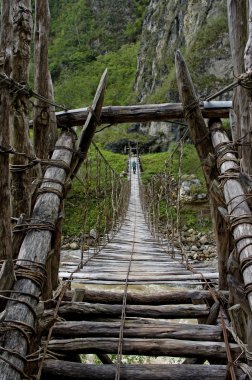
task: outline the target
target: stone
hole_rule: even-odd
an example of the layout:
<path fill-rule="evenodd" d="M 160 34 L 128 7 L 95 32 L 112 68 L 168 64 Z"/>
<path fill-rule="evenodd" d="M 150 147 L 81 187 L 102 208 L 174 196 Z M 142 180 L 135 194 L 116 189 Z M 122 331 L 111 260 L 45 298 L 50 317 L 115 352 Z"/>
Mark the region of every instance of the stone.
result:
<path fill-rule="evenodd" d="M 69 248 L 73 250 L 75 250 L 79 248 L 77 243 L 75 242 L 71 243 L 70 242 Z"/>
<path fill-rule="evenodd" d="M 207 236 L 203 235 L 199 240 L 200 243 L 204 245 L 208 243 L 208 239 Z"/>

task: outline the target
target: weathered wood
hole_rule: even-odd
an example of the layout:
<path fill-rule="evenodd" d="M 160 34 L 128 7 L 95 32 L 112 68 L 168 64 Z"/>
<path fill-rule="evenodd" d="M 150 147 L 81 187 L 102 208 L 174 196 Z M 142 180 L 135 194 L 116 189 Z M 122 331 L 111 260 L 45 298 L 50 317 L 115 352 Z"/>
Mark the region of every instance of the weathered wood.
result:
<path fill-rule="evenodd" d="M 194 318 L 208 316 L 208 308 L 204 305 L 191 305 L 188 304 L 179 306 L 175 305 L 156 306 L 148 305 L 127 305 L 126 310 L 127 316 L 136 317 L 163 318 Z M 69 320 L 79 320 L 83 318 L 105 316 L 113 317 L 121 315 L 121 305 L 92 304 L 76 302 L 64 305 L 59 308 L 59 316 Z M 47 311 L 44 315 L 50 315 L 53 311 Z"/>
<path fill-rule="evenodd" d="M 167 338 L 205 341 L 203 340 L 212 341 L 222 341 L 222 331 L 219 326 L 201 325 L 176 323 L 157 321 L 153 323 L 149 320 L 147 321 L 134 319 L 134 321 L 125 321 L 124 328 L 124 337 L 147 338 Z M 89 337 L 119 337 L 120 321 L 116 322 L 111 321 L 107 322 L 79 321 L 75 322 L 71 321 L 72 322 L 59 322 L 54 325 L 52 335 L 53 337 L 62 338 Z"/>
<path fill-rule="evenodd" d="M 114 124 L 138 122 L 157 121 L 166 121 L 184 118 L 183 108 L 181 103 L 166 103 L 162 104 L 143 105 L 123 106 L 112 106 L 102 107 L 100 119 L 102 123 Z M 56 114 L 57 120 L 59 125 L 79 126 L 84 124 L 87 118 L 89 112 L 89 108 L 81 108 L 83 109 L 70 110 L 66 112 L 57 112 Z M 202 111 L 203 117 L 207 118 L 212 117 L 228 118 L 229 112 L 229 108 L 213 108 L 205 109 L 201 107 Z"/>
<path fill-rule="evenodd" d="M 246 343 L 247 339 L 246 323 L 246 319 L 244 314 L 240 306 L 241 305 L 236 304 L 229 308 L 228 311 L 233 329 L 235 333 L 242 341 L 242 342 Z"/>
<path fill-rule="evenodd" d="M 234 75 L 237 77 L 245 72 L 244 59 L 244 52 L 247 41 L 248 34 L 247 21 L 247 3 L 241 0 L 228 0 L 227 3 L 229 28 L 230 44 Z M 251 137 L 249 131 L 250 126 L 249 107 L 249 100 L 247 90 L 241 86 L 239 86 L 233 90 L 233 106 L 237 119 L 235 135 L 239 138 L 246 136 L 242 141 L 242 143 L 251 143 Z M 243 162 L 244 171 L 250 174 L 251 160 L 252 159 L 251 152 L 251 148 L 246 144 L 238 149 L 240 158 L 242 158 Z M 236 142 L 237 138 L 233 141 Z"/>
<path fill-rule="evenodd" d="M 233 229 L 233 235 L 236 242 L 237 251 L 240 252 L 239 258 L 240 262 L 250 256 L 250 251 L 252 243 L 252 225 L 242 218 L 247 215 L 251 215 L 251 212 L 246 201 L 246 197 L 242 188 L 238 180 L 231 176 L 232 177 L 226 179 L 223 184 L 225 198 L 230 218 L 230 222 L 236 218 L 238 218 L 238 222 Z M 221 121 L 215 122 L 209 121 L 213 146 L 217 148 L 219 144 L 229 144 L 230 141 L 222 127 Z M 239 167 L 236 161 L 235 153 L 228 151 L 222 157 L 222 163 L 220 165 L 220 173 L 223 174 L 233 172 L 239 172 Z M 252 269 L 252 264 L 247 266 L 243 273 L 243 277 L 245 285 L 251 283 Z M 250 291 L 248 298 L 251 310 L 252 310 L 252 294 Z M 239 218 L 241 218 L 240 224 L 239 222 Z"/>
<path fill-rule="evenodd" d="M 21 2 L 16 0 L 14 8 L 14 28 L 13 43 L 14 47 L 12 79 L 15 81 L 24 85 L 28 84 L 29 74 L 29 67 L 30 51 L 32 28 L 31 0 L 24 0 Z M 30 156 L 34 156 L 33 148 L 29 138 L 29 99 L 28 95 L 22 92 L 16 92 L 12 105 L 14 115 L 13 126 L 11 136 L 11 144 L 16 151 L 24 153 Z M 12 202 L 12 212 L 13 216 L 18 218 L 23 213 L 29 218 L 31 209 L 31 192 L 32 172 L 28 170 L 20 171 L 12 171 L 11 180 Z M 29 162 L 27 158 L 19 155 L 13 155 L 10 162 L 14 165 L 25 165 Z"/>
<path fill-rule="evenodd" d="M 58 220 L 63 189 L 67 174 L 73 156 L 74 140 L 75 137 L 72 132 L 62 134 L 58 140 L 57 145 L 62 148 L 56 148 L 52 156 L 52 163 L 47 168 L 44 176 L 45 182 L 42 181 L 41 190 L 37 197 L 32 215 L 31 224 L 32 229 L 28 231 L 21 247 L 17 263 L 29 269 L 29 262 L 31 266 L 35 263 L 33 270 L 37 275 L 40 273 L 40 279 L 45 279 L 45 274 L 42 268 L 46 263 L 47 256 L 51 249 L 52 237 L 52 230 Z M 22 376 L 22 371 L 24 367 L 24 361 L 19 356 L 10 354 L 14 349 L 17 354 L 25 356 L 27 352 L 27 341 L 24 334 L 18 329 L 12 329 L 3 333 L 0 338 L 0 344 L 3 349 L 3 355 L 10 363 L 4 361 L 0 361 L 0 371 L 6 379 L 20 380 Z M 21 304 L 16 301 L 9 301 L 5 310 L 5 321 L 20 321 L 33 328 L 35 323 L 34 318 L 34 314 L 26 304 Z M 22 296 L 14 294 L 18 299 L 29 301 L 30 305 L 35 308 L 38 301 L 34 297 L 38 297 L 42 288 L 39 283 L 24 275 L 15 282 L 14 291 L 31 294 L 31 296 Z M 89 145 L 86 141 L 83 153 L 86 155 Z M 95 98 L 98 104 L 101 102 L 97 99 L 98 89 Z M 12 363 L 21 371 L 16 370 Z M 89 125 L 85 126 L 89 131 Z M 103 98 L 103 93 L 99 95 Z M 5 348 L 10 351 L 4 351 Z"/>
<path fill-rule="evenodd" d="M 176 62 L 176 70 L 179 93 L 184 107 L 186 119 L 188 123 L 191 138 L 196 147 L 198 154 L 200 158 L 205 178 L 208 191 L 214 230 L 216 238 L 218 256 L 219 282 L 219 289 L 227 289 L 226 272 L 227 250 L 230 243 L 230 233 L 225 227 L 225 223 L 218 211 L 219 204 L 216 201 L 215 195 L 211 191 L 211 181 L 217 177 L 217 173 L 216 168 L 211 165 L 209 167 L 208 157 L 213 155 L 213 150 L 208 130 L 201 113 L 198 100 L 188 69 L 184 60 L 179 51 L 177 51 L 175 56 Z"/>
<path fill-rule="evenodd" d="M 182 365 L 178 364 L 168 365 L 157 364 L 147 365 L 138 364 L 124 365 L 122 364 L 120 368 L 120 380 L 164 380 L 162 379 L 170 380 L 223 380 L 226 375 L 226 365 Z M 98 365 L 69 363 L 70 362 L 48 360 L 44 364 L 41 380 L 82 380 L 86 379 L 93 380 L 115 380 L 116 366 L 106 364 L 106 367 Z M 241 370 L 236 370 L 237 380 L 245 380 L 245 377 Z"/>
<path fill-rule="evenodd" d="M 78 156 L 80 157 L 76 157 L 75 162 L 72 163 L 72 173 L 71 178 L 77 173 L 80 166 L 84 160 L 87 154 L 88 148 L 91 143 L 92 139 L 94 135 L 97 124 L 99 124 L 102 107 L 103 102 L 105 93 L 107 78 L 107 70 L 106 68 L 101 78 L 91 107 L 89 107 L 87 117 L 79 138 L 78 144 L 79 152 L 82 154 Z M 69 122 L 68 125 L 69 127 Z"/>
<path fill-rule="evenodd" d="M 11 226 L 10 222 L 11 214 L 10 191 L 9 159 L 9 154 L 0 154 L 0 168 L 1 172 L 0 179 L 0 205 L 1 203 L 0 212 L 0 260 L 12 259 L 11 234 Z M 13 1 L 4 0 L 1 4 L 1 24 L 0 47 L 0 74 L 10 75 L 12 68 L 12 51 L 13 29 L 12 19 L 13 17 Z M 10 112 L 11 98 L 8 89 L 4 87 L 0 87 L 0 147 L 8 149 L 10 142 Z M 10 284 L 6 284 L 3 288 L 7 289 Z M 8 276 L 4 271 L 3 275 Z"/>
<path fill-rule="evenodd" d="M 20 250 L 18 263 L 29 267 L 29 261 L 45 265 L 47 255 L 50 250 L 52 234 L 50 230 L 39 228 L 29 231 L 25 237 Z M 48 192 L 39 195 L 35 204 L 32 216 L 32 224 L 37 224 L 41 225 L 41 222 L 50 223 L 54 226 L 58 217 L 60 198 L 57 194 Z M 8 301 L 5 312 L 5 320 L 12 321 L 18 321 L 26 323 L 29 326 L 34 327 L 34 316 L 30 308 L 23 304 L 13 301 Z M 14 350 L 24 356 L 27 350 L 27 342 L 23 333 L 15 329 L 13 329 L 2 334 L 0 338 L 0 343 L 2 347 L 10 350 Z M 47 169 L 44 177 L 48 180 L 52 178 L 53 182 L 48 182 L 42 183 L 41 188 L 50 190 L 55 188 L 58 192 L 62 190 L 62 185 L 53 181 L 57 180 L 63 183 L 66 177 L 66 171 L 62 168 L 50 166 Z M 25 292 L 34 296 L 39 296 L 41 290 L 37 283 L 27 278 L 20 277 L 16 282 L 13 289 L 18 292 Z M 15 370 L 12 366 L 0 360 L 0 368 L 3 378 L 16 380 L 21 380 L 21 374 Z M 65 162 L 68 166 L 71 161 L 72 153 L 67 150 L 54 150 L 53 159 Z M 73 135 L 65 133 L 58 139 L 58 145 L 73 148 Z M 1 355 L 22 370 L 24 363 L 23 361 L 7 352 L 3 352 Z M 13 294 L 13 297 L 28 302 L 34 309 L 37 303 L 34 297 L 17 295 Z M 35 267 L 34 272 L 40 272 L 39 268 Z"/>
<path fill-rule="evenodd" d="M 252 115 L 252 89 L 250 85 L 250 88 L 246 89 L 246 94 L 242 100 L 245 103 L 247 99 L 247 115 L 246 123 L 244 126 L 244 130 L 241 130 L 243 138 L 246 134 L 246 137 L 242 139 L 242 143 L 247 145 L 243 146 L 242 153 L 242 162 L 243 170 L 249 174 L 251 173 L 252 169 L 252 137 L 250 131 L 251 131 Z M 249 13 L 248 22 L 249 27 L 248 30 L 248 40 L 245 49 L 244 56 L 244 60 L 245 72 L 249 79 L 251 78 L 252 68 L 252 1 L 250 0 L 248 2 L 248 15 Z"/>
<path fill-rule="evenodd" d="M 117 281 L 125 281 L 125 272 L 121 274 L 113 274 L 113 276 L 108 273 L 91 273 L 77 272 L 72 275 L 72 279 L 79 279 L 84 281 L 87 280 L 98 280 L 102 281 L 102 280 L 106 281 L 110 280 Z M 160 274 L 157 278 L 158 281 L 168 281 L 175 282 L 179 281 L 194 280 L 202 280 L 201 274 L 193 274 L 189 273 L 185 275 L 178 274 L 168 275 L 170 274 L 164 275 Z M 129 274 L 129 282 L 146 281 L 156 281 L 148 274 L 146 275 L 139 275 Z M 207 279 L 218 279 L 218 273 L 204 273 L 204 277 Z M 71 274 L 68 272 L 60 272 L 60 276 L 64 278 L 68 278 Z"/>
<path fill-rule="evenodd" d="M 35 74 L 34 87 L 36 92 L 47 99 L 50 99 L 48 68 L 48 51 L 49 35 L 50 13 L 48 0 L 36 0 L 35 5 L 35 25 L 34 32 L 35 50 L 34 54 L 35 68 Z M 50 137 L 50 105 L 42 100 L 35 98 L 33 114 L 34 144 L 36 155 L 42 159 L 47 159 L 49 154 Z"/>
<path fill-rule="evenodd" d="M 214 342 L 208 341 L 204 342 L 196 341 L 169 339 L 144 339 L 124 338 L 122 353 L 126 355 L 160 356 L 191 357 L 200 357 L 211 358 L 226 359 L 226 353 L 225 344 L 221 342 Z M 116 354 L 118 349 L 118 338 L 77 338 L 73 339 L 68 339 L 52 340 L 49 342 L 48 349 L 60 353 L 70 352 L 81 353 L 94 353 L 97 351 L 110 354 Z M 235 356 L 241 353 L 240 347 L 236 344 L 229 344 L 231 352 Z"/>
<path fill-rule="evenodd" d="M 173 291 L 161 292 L 157 294 L 136 293 L 128 292 L 127 295 L 127 304 L 155 305 L 170 304 L 182 304 L 191 303 L 192 299 L 200 299 L 210 301 L 212 300 L 211 292 L 203 290 L 175 290 Z M 123 292 L 115 292 L 94 290 L 86 289 L 80 289 L 76 288 L 74 292 L 80 294 L 80 298 L 72 300 L 74 301 L 83 302 L 81 301 L 96 303 L 103 303 L 122 304 L 123 296 Z M 220 294 L 227 298 L 228 296 L 228 292 L 223 290 Z"/>

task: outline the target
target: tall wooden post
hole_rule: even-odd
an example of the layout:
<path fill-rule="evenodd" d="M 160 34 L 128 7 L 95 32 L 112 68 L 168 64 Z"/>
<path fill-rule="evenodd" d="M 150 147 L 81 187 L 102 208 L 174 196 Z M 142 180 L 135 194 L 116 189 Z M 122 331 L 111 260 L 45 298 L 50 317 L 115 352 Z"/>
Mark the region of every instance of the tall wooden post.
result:
<path fill-rule="evenodd" d="M 219 285 L 220 289 L 227 289 L 226 271 L 227 257 L 230 238 L 229 233 L 226 227 L 225 222 L 218 211 L 218 206 L 221 206 L 217 202 L 213 192 L 212 182 L 217 176 L 213 153 L 213 148 L 210 139 L 210 135 L 202 115 L 199 104 L 189 72 L 185 62 L 179 51 L 177 51 L 175 56 L 176 60 L 176 70 L 178 87 L 183 106 L 185 111 L 185 115 L 189 128 L 191 138 L 196 148 L 200 158 L 207 186 L 212 215 L 213 225 L 215 232 L 218 256 L 219 276 Z"/>
<path fill-rule="evenodd" d="M 28 82 L 29 71 L 30 47 L 32 27 L 31 0 L 23 0 L 21 1 L 15 1 L 13 22 L 14 32 L 13 41 L 14 45 L 13 52 L 13 68 L 12 77 L 15 81 L 26 85 Z M 12 144 L 16 151 L 28 154 L 33 156 L 33 149 L 29 137 L 29 98 L 24 92 L 17 92 L 13 98 L 14 124 L 11 135 L 12 139 Z M 31 203 L 31 172 L 25 171 L 13 171 L 11 187 L 12 193 L 12 198 L 13 216 L 19 217 L 21 213 L 29 216 Z M 28 163 L 28 160 L 22 156 L 14 155 L 12 161 L 12 165 L 24 165 Z"/>
<path fill-rule="evenodd" d="M 35 5 L 35 14 L 36 18 L 35 27 L 35 54 L 34 58 L 35 64 L 35 91 L 39 94 L 48 99 L 52 97 L 53 95 L 51 79 L 48 69 L 48 49 L 49 35 L 50 13 L 48 0 L 36 0 Z M 35 100 L 34 115 L 34 143 L 36 154 L 39 158 L 48 158 L 49 150 L 56 141 L 56 125 L 51 122 L 50 112 L 54 113 L 54 109 L 47 103 L 42 100 L 37 99 Z"/>
<path fill-rule="evenodd" d="M 250 27 L 250 36 L 246 47 L 246 44 L 248 36 L 247 19 L 247 2 L 242 0 L 227 0 L 228 18 L 229 26 L 230 44 L 233 67 L 235 77 L 239 77 L 240 75 L 245 73 L 245 64 L 246 66 L 246 72 L 249 72 L 251 49 L 251 24 Z M 240 85 L 234 90 L 233 101 L 233 106 L 237 119 L 236 132 L 235 134 L 242 144 L 238 149 L 240 158 L 242 158 L 242 167 L 245 172 L 252 174 L 251 166 L 252 158 L 252 136 L 250 132 L 250 121 L 252 118 L 250 115 L 251 92 Z M 251 11 L 251 2 L 250 0 L 250 13 Z M 244 59 L 244 49 L 245 51 L 245 62 Z"/>
<path fill-rule="evenodd" d="M 15 278 L 12 258 L 11 229 L 11 199 L 10 186 L 9 163 L 9 154 L 3 151 L 10 149 L 10 133 L 11 105 L 12 99 L 9 90 L 5 87 L 4 84 L 0 87 L 0 169 L 1 173 L 0 178 L 0 253 L 0 260 L 4 260 L 0 273 L 0 290 L 6 290 L 11 289 Z M 3 0 L 2 3 L 1 16 L 2 14 L 1 23 L 0 50 L 0 73 L 9 77 L 12 70 L 12 52 L 13 30 L 13 0 Z M 5 305 L 5 301 L 1 299 L 0 306 L 0 311 Z"/>
<path fill-rule="evenodd" d="M 9 155 L 4 153 L 4 150 L 9 148 L 10 142 L 10 134 L 9 130 L 11 98 L 8 89 L 1 85 L 0 90 L 0 169 L 1 173 L 0 178 L 0 205 L 1 203 L 0 212 L 0 260 L 12 259 L 11 238 L 11 227 L 10 223 L 11 219 L 10 188 L 9 165 Z M 1 23 L 0 52 L 0 73 L 10 76 L 12 68 L 12 49 L 13 29 L 12 18 L 13 0 L 3 0 L 2 3 L 1 16 L 2 14 Z"/>

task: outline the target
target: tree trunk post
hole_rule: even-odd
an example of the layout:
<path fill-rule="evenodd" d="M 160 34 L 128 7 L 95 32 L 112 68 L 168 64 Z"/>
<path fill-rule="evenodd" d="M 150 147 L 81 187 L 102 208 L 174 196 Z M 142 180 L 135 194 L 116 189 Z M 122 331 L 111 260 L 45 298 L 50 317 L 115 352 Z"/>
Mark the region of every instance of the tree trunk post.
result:
<path fill-rule="evenodd" d="M 212 182 L 217 176 L 215 163 L 212 159 L 213 157 L 213 150 L 208 130 L 202 115 L 200 108 L 199 101 L 196 95 L 192 81 L 186 64 L 182 56 L 178 50 L 175 55 L 176 63 L 176 70 L 178 87 L 190 133 L 192 140 L 196 147 L 202 166 L 208 191 L 213 223 L 213 225 L 215 232 L 218 256 L 219 278 L 219 285 L 220 289 L 227 289 L 226 271 L 227 255 L 227 249 L 229 245 L 230 237 L 224 221 L 218 210 L 219 205 L 216 201 L 211 189 Z"/>
<path fill-rule="evenodd" d="M 30 46 L 32 30 L 32 25 L 31 4 L 30 0 L 15 1 L 14 14 L 14 42 L 13 65 L 12 80 L 26 85 L 28 81 L 29 70 L 28 69 L 30 54 Z M 16 151 L 25 153 L 33 157 L 33 149 L 29 137 L 29 99 L 27 95 L 21 92 L 16 92 L 13 100 L 14 118 L 14 122 L 11 136 L 12 140 L 11 142 Z M 13 216 L 18 218 L 22 213 L 28 217 L 30 216 L 31 200 L 31 172 L 25 170 L 21 171 L 13 169 L 11 183 Z M 13 155 L 11 162 L 14 165 L 24 165 L 28 163 L 28 159 L 19 155 Z"/>
<path fill-rule="evenodd" d="M 34 35 L 35 37 L 35 54 L 34 58 L 35 62 L 35 91 L 40 95 L 48 99 L 52 97 L 51 80 L 48 70 L 48 51 L 49 33 L 50 13 L 48 0 L 36 0 L 35 5 L 35 31 Z M 39 158 L 46 159 L 48 158 L 50 147 L 50 138 L 54 143 L 56 133 L 51 134 L 50 127 L 50 119 L 51 121 L 50 112 L 52 110 L 49 104 L 44 101 L 39 99 L 35 99 L 33 122 L 34 128 L 34 143 L 36 154 Z"/>
<path fill-rule="evenodd" d="M 240 77 L 245 71 L 245 65 L 246 67 L 246 73 L 248 73 L 251 66 L 251 47 L 251 22 L 250 20 L 249 33 L 249 38 L 247 43 L 248 34 L 247 21 L 247 2 L 240 0 L 227 0 L 228 18 L 229 26 L 230 44 L 233 67 L 235 77 Z M 251 147 L 252 141 L 251 133 L 249 133 L 250 127 L 250 120 L 252 120 L 250 113 L 251 91 L 239 85 L 238 87 L 234 89 L 233 96 L 233 107 L 237 118 L 236 139 L 233 141 L 241 143 L 241 147 L 238 147 L 239 157 L 242 158 L 242 169 L 247 173 L 251 173 L 252 151 Z M 251 0 L 249 4 L 251 14 Z M 245 51 L 245 60 L 244 57 L 244 49 Z"/>
<path fill-rule="evenodd" d="M 6 290 L 11 289 L 15 278 L 12 257 L 12 251 L 11 216 L 11 199 L 10 186 L 9 163 L 9 158 L 8 149 L 10 149 L 10 131 L 11 103 L 12 99 L 8 89 L 2 85 L 0 89 L 0 169 L 1 173 L 0 178 L 0 254 L 0 260 L 4 260 L 0 273 L 0 290 Z M 2 6 L 1 13 L 2 17 L 1 22 L 0 51 L 0 73 L 5 75 L 10 76 L 12 69 L 12 54 L 13 32 L 13 0 L 3 0 L 1 6 Z M 6 302 L 1 299 L 0 306 L 1 311 L 4 307 Z"/>

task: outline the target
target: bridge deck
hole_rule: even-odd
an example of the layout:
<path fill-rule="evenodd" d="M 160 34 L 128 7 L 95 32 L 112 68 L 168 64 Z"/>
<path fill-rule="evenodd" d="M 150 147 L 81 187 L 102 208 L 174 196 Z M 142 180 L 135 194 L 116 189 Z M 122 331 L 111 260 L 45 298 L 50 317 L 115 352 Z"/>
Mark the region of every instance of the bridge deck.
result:
<path fill-rule="evenodd" d="M 178 251 L 173 251 L 173 258 L 165 252 L 162 246 L 156 243 L 150 233 L 142 211 L 139 193 L 139 172 L 131 175 L 131 195 L 126 217 L 119 231 L 113 239 L 79 271 L 73 274 L 72 284 L 75 292 L 72 300 L 60 306 L 58 315 L 65 320 L 55 324 L 48 348 L 62 359 L 61 361 L 49 360 L 44 363 L 42 379 L 164 379 L 225 379 L 227 370 L 227 349 L 231 352 L 234 360 L 241 352 L 239 346 L 231 341 L 227 347 L 223 340 L 223 332 L 218 317 L 219 305 L 212 298 L 210 293 L 202 288 L 206 282 L 217 285 L 218 275 L 212 267 L 203 263 L 195 263 L 198 274 L 188 270 L 182 262 Z M 125 364 L 125 358 L 120 365 L 111 362 L 107 354 L 117 354 L 120 341 L 122 342 L 122 354 L 152 357 L 143 364 Z M 65 253 L 61 263 L 60 276 L 65 279 L 76 269 L 80 259 L 80 253 L 75 252 L 75 257 L 69 257 L 69 253 Z M 76 363 L 80 360 L 78 354 L 95 353 L 106 366 Z M 126 319 L 122 321 L 122 306 L 125 288 L 127 292 Z M 169 357 L 178 357 L 183 365 L 171 364 L 174 360 Z M 123 337 L 118 338 L 123 324 Z M 242 376 L 237 369 L 237 380 Z M 212 366 L 204 364 L 207 359 Z M 48 309 L 48 316 L 54 312 Z"/>

